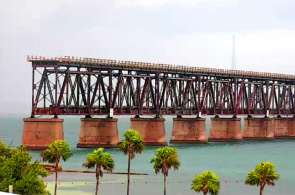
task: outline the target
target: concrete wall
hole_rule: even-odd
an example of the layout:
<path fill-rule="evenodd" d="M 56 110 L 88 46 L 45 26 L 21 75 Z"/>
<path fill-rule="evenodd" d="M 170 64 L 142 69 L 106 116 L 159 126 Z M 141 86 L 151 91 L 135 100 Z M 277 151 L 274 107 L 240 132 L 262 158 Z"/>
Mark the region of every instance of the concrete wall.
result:
<path fill-rule="evenodd" d="M 241 119 L 239 118 L 211 118 L 211 123 L 208 141 L 242 141 L 241 123 Z"/>
<path fill-rule="evenodd" d="M 171 138 L 170 143 L 205 143 L 207 142 L 206 135 L 205 122 L 205 118 L 173 118 L 173 125 Z"/>
<path fill-rule="evenodd" d="M 138 131 L 146 145 L 167 145 L 166 139 L 164 121 L 166 120 L 163 118 L 130 118 L 130 128 Z"/>
<path fill-rule="evenodd" d="M 118 135 L 117 123 L 118 119 L 116 118 L 81 118 L 79 141 L 77 145 L 78 148 L 87 148 L 108 147 L 116 147 L 119 140 Z"/>
<path fill-rule="evenodd" d="M 243 135 L 243 139 L 274 139 L 274 134 L 273 119 L 269 118 L 244 118 L 244 124 Z"/>
<path fill-rule="evenodd" d="M 63 127 L 63 119 L 49 118 L 24 118 L 23 120 L 24 122 L 22 140 L 22 145 L 26 146 L 29 149 L 36 150 L 40 150 L 44 149 L 52 142 L 56 140 L 64 140 Z"/>

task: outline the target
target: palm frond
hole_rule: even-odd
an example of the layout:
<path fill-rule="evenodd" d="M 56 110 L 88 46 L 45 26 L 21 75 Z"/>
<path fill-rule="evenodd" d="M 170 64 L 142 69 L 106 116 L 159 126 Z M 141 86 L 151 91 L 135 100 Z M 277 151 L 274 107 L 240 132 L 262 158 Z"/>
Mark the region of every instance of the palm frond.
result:
<path fill-rule="evenodd" d="M 246 179 L 245 178 L 245 183 L 249 185 L 255 185 L 259 186 L 262 181 L 266 181 L 266 184 L 270 185 L 274 185 L 275 184 L 274 181 L 279 179 L 279 175 L 275 170 L 274 164 L 272 162 L 268 161 L 264 162 L 261 162 L 257 164 L 255 168 L 248 173 Z"/>
<path fill-rule="evenodd" d="M 128 144 L 129 142 L 125 140 L 123 140 L 119 142 L 118 145 L 119 149 L 126 155 L 128 154 Z"/>
<path fill-rule="evenodd" d="M 47 149 L 46 149 L 41 152 L 41 155 L 43 159 L 43 161 L 51 163 L 53 163 L 57 160 L 58 160 L 58 162 L 61 157 L 64 162 L 72 156 L 72 152 L 70 151 L 69 146 L 65 141 L 61 140 L 57 140 L 48 145 Z"/>
<path fill-rule="evenodd" d="M 104 176 L 103 175 L 102 169 L 112 172 L 111 171 L 114 169 L 115 165 L 114 161 L 110 153 L 104 152 L 104 148 L 100 148 L 98 149 L 97 149 L 87 155 L 86 160 L 83 164 L 83 166 L 89 169 L 92 168 L 96 168 L 98 167 L 100 177 Z"/>
<path fill-rule="evenodd" d="M 219 193 L 220 187 L 220 183 L 216 174 L 211 171 L 207 170 L 205 170 L 200 174 L 195 175 L 195 176 L 191 183 L 191 189 L 196 191 L 197 192 L 201 192 L 207 191 L 212 195 L 216 195 Z"/>
<path fill-rule="evenodd" d="M 257 175 L 255 172 L 255 170 L 251 170 L 253 171 L 250 171 L 247 175 L 245 182 L 245 184 L 252 185 L 258 185 L 256 186 L 260 185 L 260 183 L 261 175 Z"/>
<path fill-rule="evenodd" d="M 101 163 L 102 168 L 107 171 L 112 171 L 114 169 L 115 165 L 114 161 L 111 155 L 111 154 L 104 152 L 106 153 L 103 153 L 100 160 L 101 160 L 100 165 Z"/>
<path fill-rule="evenodd" d="M 153 167 L 155 171 L 156 174 L 160 172 L 161 171 L 164 175 L 168 176 L 168 170 L 172 167 L 174 167 L 175 170 L 179 168 L 180 164 L 180 162 L 179 162 L 176 148 L 170 147 L 165 146 L 165 147 L 158 148 L 155 152 L 155 154 L 156 156 L 151 159 L 151 163 L 153 163 Z"/>
<path fill-rule="evenodd" d="M 134 158 L 136 153 L 140 153 L 139 154 L 144 150 L 144 143 L 141 137 L 137 131 L 133 129 L 128 129 L 123 133 L 124 137 L 124 140 L 121 140 L 118 144 L 119 149 L 126 155 L 128 154 L 131 158 L 131 159 Z"/>

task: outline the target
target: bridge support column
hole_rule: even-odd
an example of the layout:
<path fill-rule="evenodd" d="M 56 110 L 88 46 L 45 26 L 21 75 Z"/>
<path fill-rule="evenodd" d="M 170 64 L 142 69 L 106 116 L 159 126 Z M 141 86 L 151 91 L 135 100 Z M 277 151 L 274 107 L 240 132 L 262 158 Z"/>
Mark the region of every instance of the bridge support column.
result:
<path fill-rule="evenodd" d="M 24 118 L 23 120 L 24 122 L 22 139 L 21 144 L 25 146 L 30 150 L 41 150 L 46 149 L 48 145 L 52 142 L 56 140 L 64 140 L 63 125 L 63 119 L 55 118 Z"/>
<path fill-rule="evenodd" d="M 211 123 L 208 141 L 216 142 L 229 141 L 242 141 L 241 123 L 241 119 L 239 118 L 217 118 L 213 117 L 215 118 L 211 118 Z"/>
<path fill-rule="evenodd" d="M 141 136 L 146 146 L 147 145 L 160 146 L 167 145 L 165 131 L 164 123 L 165 119 L 163 118 L 130 118 L 130 128 L 133 129 L 137 130 Z"/>
<path fill-rule="evenodd" d="M 248 117 L 244 119 L 243 139 L 248 140 L 257 140 L 255 139 L 261 140 L 265 140 L 274 139 L 274 134 L 273 119 L 269 118 L 250 118 Z"/>
<path fill-rule="evenodd" d="M 117 147 L 117 144 L 119 140 L 118 135 L 117 123 L 118 119 L 116 118 L 81 118 L 80 132 L 79 137 L 79 141 L 77 145 L 78 148 L 90 148 L 105 147 L 103 148 Z"/>
<path fill-rule="evenodd" d="M 279 138 L 277 139 L 284 138 L 295 138 L 295 119 L 293 118 L 273 118 L 274 136 L 274 138 Z"/>
<path fill-rule="evenodd" d="M 207 142 L 206 138 L 205 119 L 206 118 L 173 118 L 173 125 L 171 138 L 170 143 L 181 143 L 188 144 L 205 143 Z"/>

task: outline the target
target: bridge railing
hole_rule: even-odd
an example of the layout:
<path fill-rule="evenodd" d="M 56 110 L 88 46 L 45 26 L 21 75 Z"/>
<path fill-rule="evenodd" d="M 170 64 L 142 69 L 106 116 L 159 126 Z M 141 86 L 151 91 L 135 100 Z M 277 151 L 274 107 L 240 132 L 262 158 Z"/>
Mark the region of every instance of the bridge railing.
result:
<path fill-rule="evenodd" d="M 238 76 L 238 75 L 245 76 L 264 77 L 268 78 L 283 79 L 295 79 L 295 75 L 281 74 L 276 73 L 258 72 L 250 71 L 234 70 L 222 69 L 202 67 L 197 67 L 178 65 L 167 64 L 151 63 L 143 62 L 125 61 L 106 59 L 101 59 L 81 57 L 66 56 L 56 57 L 32 56 L 27 56 L 27 62 L 40 61 L 54 61 L 58 62 L 77 63 L 81 63 L 91 65 L 101 65 L 118 66 L 130 68 L 143 68 L 155 70 L 164 70 L 183 71 L 192 72 L 205 73 L 222 74 Z"/>

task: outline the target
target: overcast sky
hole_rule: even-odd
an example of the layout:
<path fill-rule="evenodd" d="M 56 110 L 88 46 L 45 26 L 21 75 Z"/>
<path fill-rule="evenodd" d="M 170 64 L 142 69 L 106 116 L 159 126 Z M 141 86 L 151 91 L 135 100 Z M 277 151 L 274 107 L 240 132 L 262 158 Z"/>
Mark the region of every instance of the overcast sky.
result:
<path fill-rule="evenodd" d="M 18 0 L 0 0 L 0 113 L 30 113 L 31 91 L 31 68 L 30 63 L 26 62 L 26 55 L 58 56 L 63 55 L 154 62 L 223 68 L 230 68 L 232 56 L 232 36 L 235 35 L 236 43 L 236 63 L 237 69 L 295 74 L 295 0 L 115 0 Z"/>

